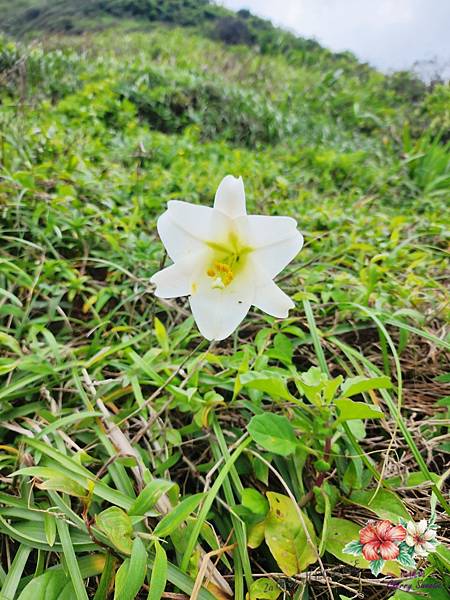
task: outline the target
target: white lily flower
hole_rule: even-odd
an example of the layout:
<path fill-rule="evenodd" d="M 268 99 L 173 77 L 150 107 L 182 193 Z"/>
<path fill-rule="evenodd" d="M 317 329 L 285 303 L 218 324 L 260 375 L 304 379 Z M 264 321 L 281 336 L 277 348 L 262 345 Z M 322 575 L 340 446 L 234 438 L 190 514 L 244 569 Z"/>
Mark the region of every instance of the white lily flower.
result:
<path fill-rule="evenodd" d="M 159 218 L 157 224 L 158 232 L 169 256 L 174 264 L 154 274 L 150 281 L 156 285 L 156 296 L 166 298 L 188 296 L 193 315 L 201 334 L 209 340 L 222 340 L 231 334 L 243 320 L 252 305 L 275 317 L 285 318 L 295 303 L 274 283 L 273 278 L 287 266 L 302 248 L 303 238 L 294 219 L 289 217 L 247 215 L 243 180 L 229 175 L 222 180 L 217 190 L 213 208 L 177 201 L 169 201 L 167 209 Z"/>
<path fill-rule="evenodd" d="M 405 541 L 408 546 L 413 547 L 415 555 L 419 557 L 426 557 L 429 553 L 434 551 L 437 543 L 436 536 L 436 530 L 428 526 L 427 520 L 424 519 L 416 523 L 412 521 L 408 522 L 406 529 L 407 529 L 407 534 L 405 538 Z"/>

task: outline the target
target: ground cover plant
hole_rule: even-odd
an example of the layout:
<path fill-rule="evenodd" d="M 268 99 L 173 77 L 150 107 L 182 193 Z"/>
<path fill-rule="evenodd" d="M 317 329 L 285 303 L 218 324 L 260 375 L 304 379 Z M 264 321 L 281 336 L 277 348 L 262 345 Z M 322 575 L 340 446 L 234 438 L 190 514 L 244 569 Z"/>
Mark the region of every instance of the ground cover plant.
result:
<path fill-rule="evenodd" d="M 449 592 L 449 451 L 448 298 L 449 86 L 441 82 L 427 88 L 407 73 L 386 77 L 346 55 L 334 55 L 313 44 L 251 20 L 250 39 L 222 20 L 218 36 L 214 18 L 192 19 L 193 3 L 129 3 L 90 3 L 90 16 L 72 10 L 70 32 L 54 34 L 48 14 L 30 13 L 31 1 L 17 4 L 17 29 L 9 6 L 8 31 L 0 37 L 0 345 L 1 454 L 0 509 L 2 600 L 177 598 L 348 598 L 445 599 Z M 226 174 L 244 177 L 249 214 L 295 217 L 305 241 L 304 248 L 275 281 L 296 303 L 286 319 L 275 319 L 254 308 L 233 335 L 220 342 L 204 340 L 195 325 L 186 299 L 156 299 L 150 277 L 169 264 L 155 226 L 170 199 L 211 206 L 217 186 Z M 201 11 L 245 22 L 251 17 L 224 12 L 204 2 Z M 31 19 L 26 40 L 15 37 Z M 149 20 L 146 5 L 162 9 Z"/>

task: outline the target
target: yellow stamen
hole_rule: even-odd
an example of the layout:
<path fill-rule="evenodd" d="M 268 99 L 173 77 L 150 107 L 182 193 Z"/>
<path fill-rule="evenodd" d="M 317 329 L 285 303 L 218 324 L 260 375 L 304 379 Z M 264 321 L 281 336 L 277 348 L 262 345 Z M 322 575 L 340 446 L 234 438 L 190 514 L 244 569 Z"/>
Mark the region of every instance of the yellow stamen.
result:
<path fill-rule="evenodd" d="M 232 268 L 224 262 L 215 261 L 214 266 L 207 269 L 207 275 L 214 279 L 213 284 L 214 288 L 223 288 L 231 283 L 234 278 L 234 274 Z"/>

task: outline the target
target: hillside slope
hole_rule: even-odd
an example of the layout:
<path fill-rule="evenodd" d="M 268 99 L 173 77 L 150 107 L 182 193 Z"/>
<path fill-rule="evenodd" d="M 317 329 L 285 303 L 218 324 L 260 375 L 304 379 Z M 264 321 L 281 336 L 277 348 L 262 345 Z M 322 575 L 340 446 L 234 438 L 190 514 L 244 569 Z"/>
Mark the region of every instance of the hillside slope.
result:
<path fill-rule="evenodd" d="M 3 548 L 0 573 L 1 595 L 14 600 L 55 600 L 59 597 L 95 600 L 162 597 L 226 598 L 339 597 L 353 589 L 369 600 L 392 597 L 396 580 L 373 576 L 366 561 L 341 552 L 368 519 L 437 519 L 438 551 L 427 558 L 425 576 L 411 583 L 447 595 L 449 558 L 446 543 L 450 511 L 446 497 L 449 415 L 447 361 L 448 290 L 449 86 L 426 87 L 407 74 L 386 77 L 347 55 L 337 55 L 243 13 L 237 16 L 204 2 L 144 1 L 38 3 L 24 0 L 13 5 L 0 0 L 0 8 L 7 7 L 6 31 L 0 38 L 0 363 L 1 432 L 0 525 Z M 276 281 L 296 302 L 287 319 L 277 320 L 254 308 L 235 334 L 224 342 L 208 344 L 198 333 L 186 299 L 156 300 L 149 278 L 168 261 L 156 232 L 156 220 L 172 198 L 211 206 L 218 183 L 228 172 L 244 178 L 249 213 L 294 216 L 304 236 L 305 248 Z M 218 559 L 213 586 L 202 578 L 202 555 L 211 550 Z M 384 574 L 405 575 L 398 562 L 379 565 Z"/>

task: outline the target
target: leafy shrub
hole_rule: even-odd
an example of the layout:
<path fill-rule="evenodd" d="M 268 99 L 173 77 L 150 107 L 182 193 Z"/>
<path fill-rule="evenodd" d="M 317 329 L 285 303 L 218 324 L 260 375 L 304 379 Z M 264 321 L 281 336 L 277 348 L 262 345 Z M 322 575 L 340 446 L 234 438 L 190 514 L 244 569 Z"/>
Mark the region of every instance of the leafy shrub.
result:
<path fill-rule="evenodd" d="M 4 71 L 4 80 L 6 88 L 13 94 L 16 90 L 19 83 L 23 94 L 31 94 L 36 101 L 35 94 L 48 97 L 55 100 L 75 90 L 79 85 L 79 75 L 83 67 L 83 55 L 71 49 L 63 49 L 57 48 L 46 52 L 40 44 L 27 49 L 22 48 L 20 44 L 0 38 L 0 74 Z"/>
<path fill-rule="evenodd" d="M 242 44 L 251 45 L 255 43 L 256 37 L 253 35 L 245 21 L 233 16 L 226 16 L 217 20 L 213 32 L 213 37 L 227 44 Z"/>
<path fill-rule="evenodd" d="M 387 78 L 387 82 L 388 88 L 392 90 L 397 94 L 406 100 L 415 103 L 422 101 L 426 94 L 427 87 L 424 82 L 419 79 L 416 75 L 408 71 L 399 71 Z"/>
<path fill-rule="evenodd" d="M 148 122 L 152 128 L 168 133 L 176 133 L 191 125 L 197 125 L 200 129 L 203 138 L 212 139 L 219 136 L 232 142 L 251 146 L 260 143 L 276 143 L 288 129 L 288 120 L 265 99 L 250 90 L 244 90 L 221 81 L 215 82 L 187 72 L 153 69 L 133 82 L 120 85 L 120 93 L 135 105 L 141 118 Z"/>
<path fill-rule="evenodd" d="M 430 134 L 426 134 L 417 140 L 411 140 L 408 129 L 406 129 L 404 135 L 404 148 L 406 156 L 404 164 L 413 187 L 418 194 L 422 195 L 426 198 L 441 196 L 448 196 L 450 184 L 450 142 L 442 144 L 439 138 L 433 138 Z"/>
<path fill-rule="evenodd" d="M 433 135 L 438 135 L 443 143 L 450 141 L 450 83 L 448 82 L 445 84 L 437 84 L 425 97 L 422 108 L 423 112 L 422 115 L 426 120 L 425 125 Z"/>
<path fill-rule="evenodd" d="M 17 45 L 11 41 L 9 41 L 4 37 L 0 37 L 0 74 L 4 72 L 13 68 L 18 62 L 21 56 L 21 54 Z"/>

